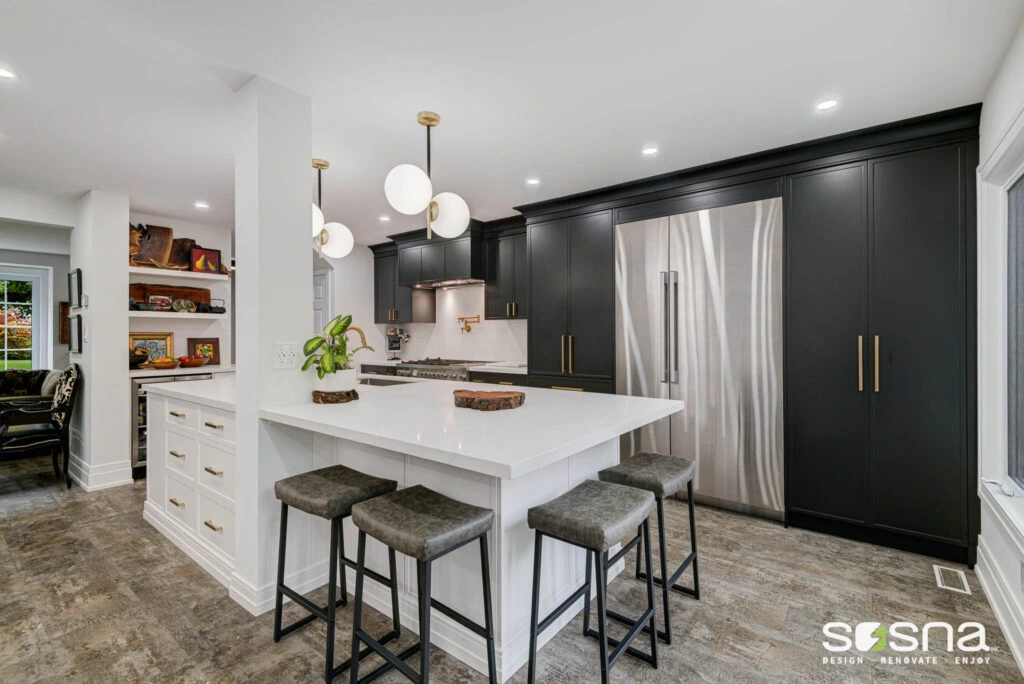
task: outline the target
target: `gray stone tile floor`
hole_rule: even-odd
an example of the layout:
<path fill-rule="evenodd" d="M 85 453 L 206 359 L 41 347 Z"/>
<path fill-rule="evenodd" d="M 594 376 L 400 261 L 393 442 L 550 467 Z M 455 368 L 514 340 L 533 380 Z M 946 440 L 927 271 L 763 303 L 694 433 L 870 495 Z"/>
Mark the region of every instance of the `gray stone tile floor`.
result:
<path fill-rule="evenodd" d="M 62 488 L 45 457 L 0 464 L 0 682 L 321 682 L 324 626 L 318 622 L 274 645 L 271 612 L 254 618 L 229 598 L 227 591 L 142 519 L 145 482 L 93 493 Z M 705 507 L 697 507 L 702 600 L 672 596 L 673 645 L 660 648 L 661 667 L 656 671 L 625 656 L 612 671 L 612 682 L 712 682 L 1023 681 L 974 572 L 966 571 L 973 593 L 970 597 L 936 588 L 930 558 L 794 529 L 771 522 Z M 978 621 L 986 625 L 989 663 L 971 666 L 953 664 L 951 655 L 940 649 L 938 666 L 889 665 L 870 659 L 856 666 L 823 665 L 822 624 L 831 620 L 893 622 L 900 620 Z M 599 682 L 597 642 L 582 636 L 577 618 L 540 651 L 538 682 Z M 689 546 L 686 504 L 671 500 L 666 504 L 671 558 L 678 563 Z M 431 680 L 438 682 L 480 682 L 486 679 L 434 647 L 431 662 Z M 610 585 L 610 606 L 631 613 L 645 598 L 645 587 L 625 572 Z M 349 608 L 341 609 L 337 652 L 347 652 Z M 387 631 L 385 617 L 368 608 L 370 633 Z M 318 603 L 326 601 L 324 588 L 309 595 Z M 525 666 L 510 681 L 525 682 Z M 380 681 L 405 681 L 394 672 Z M 299 614 L 297 607 L 289 606 L 285 618 Z"/>

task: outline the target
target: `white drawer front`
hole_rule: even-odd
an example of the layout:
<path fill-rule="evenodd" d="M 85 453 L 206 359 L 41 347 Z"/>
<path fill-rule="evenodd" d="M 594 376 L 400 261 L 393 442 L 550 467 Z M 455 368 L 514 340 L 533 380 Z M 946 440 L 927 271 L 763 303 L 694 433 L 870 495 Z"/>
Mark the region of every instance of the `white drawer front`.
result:
<path fill-rule="evenodd" d="M 169 474 L 166 480 L 166 495 L 165 508 L 170 516 L 191 530 L 195 529 L 197 506 L 196 496 L 194 488 Z"/>
<path fill-rule="evenodd" d="M 234 443 L 235 421 L 233 413 L 211 408 L 202 407 L 199 422 L 199 430 L 201 434 L 221 439 Z"/>
<path fill-rule="evenodd" d="M 169 397 L 166 402 L 166 410 L 165 417 L 168 424 L 187 428 L 192 430 L 196 430 L 199 422 L 199 407 L 188 402 L 183 402 Z"/>
<path fill-rule="evenodd" d="M 199 446 L 198 441 L 195 437 L 187 436 L 173 430 L 166 430 L 166 449 L 165 460 L 168 470 L 179 473 L 190 480 L 195 481 L 197 472 L 199 460 Z"/>
<path fill-rule="evenodd" d="M 234 544 L 234 514 L 232 509 L 214 500 L 206 495 L 199 494 L 199 510 L 198 531 L 199 537 L 203 539 L 229 556 L 233 556 Z"/>
<path fill-rule="evenodd" d="M 205 487 L 215 491 L 234 502 L 235 496 L 235 477 L 234 454 L 231 449 L 212 445 L 205 441 L 199 444 L 199 466 L 198 481 Z"/>

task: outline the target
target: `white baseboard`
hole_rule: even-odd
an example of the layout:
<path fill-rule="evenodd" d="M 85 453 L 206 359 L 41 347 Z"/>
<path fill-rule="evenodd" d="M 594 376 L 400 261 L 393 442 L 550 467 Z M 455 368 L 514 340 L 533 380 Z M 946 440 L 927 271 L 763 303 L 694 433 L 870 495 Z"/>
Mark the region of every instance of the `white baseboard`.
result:
<path fill-rule="evenodd" d="M 1000 564 L 987 539 L 1002 537 L 1011 544 L 1011 556 L 1019 556 L 1024 548 L 1024 539 L 1017 528 L 996 501 L 991 493 L 982 488 L 981 499 L 984 520 L 1000 529 L 983 529 L 978 541 L 978 555 L 975 571 L 1018 666 L 1024 674 L 1024 609 L 1016 598 L 1015 584 L 1006 574 L 1005 564 Z M 1019 561 L 1014 558 L 1014 569 Z"/>
<path fill-rule="evenodd" d="M 230 558 L 199 543 L 186 532 L 179 523 L 170 517 L 162 510 L 148 500 L 144 503 L 143 518 L 152 525 L 188 556 L 216 579 L 220 583 L 230 589 L 234 567 Z"/>
<path fill-rule="evenodd" d="M 131 463 L 119 463 L 92 465 L 83 462 L 75 453 L 70 454 L 68 469 L 71 479 L 79 485 L 84 491 L 89 492 L 126 485 L 133 483 Z"/>

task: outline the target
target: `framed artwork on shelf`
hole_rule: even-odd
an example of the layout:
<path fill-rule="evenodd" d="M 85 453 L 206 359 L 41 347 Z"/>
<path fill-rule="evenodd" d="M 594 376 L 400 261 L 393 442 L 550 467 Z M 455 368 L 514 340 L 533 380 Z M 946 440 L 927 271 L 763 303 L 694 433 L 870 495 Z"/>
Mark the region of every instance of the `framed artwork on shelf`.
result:
<path fill-rule="evenodd" d="M 190 270 L 195 272 L 220 274 L 221 250 L 209 249 L 193 246 L 190 251 Z"/>
<path fill-rule="evenodd" d="M 82 325 L 81 316 L 77 314 L 66 318 L 68 323 L 69 345 L 69 353 L 82 353 Z"/>
<path fill-rule="evenodd" d="M 129 349 L 133 349 L 136 347 L 145 347 L 149 352 L 149 360 L 154 360 L 158 358 L 173 358 L 173 333 L 169 332 L 129 332 Z"/>
<path fill-rule="evenodd" d="M 197 355 L 210 359 L 208 365 L 220 365 L 219 342 L 219 338 L 187 338 L 188 354 L 191 358 Z"/>
<path fill-rule="evenodd" d="M 69 323 L 68 319 L 70 312 L 70 302 L 59 302 L 59 344 L 69 344 Z"/>
<path fill-rule="evenodd" d="M 70 306 L 76 308 L 82 306 L 82 273 L 81 269 L 74 269 L 68 273 L 68 286 Z"/>

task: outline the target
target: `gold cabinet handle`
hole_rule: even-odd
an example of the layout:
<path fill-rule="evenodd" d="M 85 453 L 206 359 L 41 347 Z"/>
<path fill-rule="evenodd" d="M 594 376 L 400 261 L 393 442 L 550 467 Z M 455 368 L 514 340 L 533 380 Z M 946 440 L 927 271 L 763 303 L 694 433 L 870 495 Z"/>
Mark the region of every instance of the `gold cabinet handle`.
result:
<path fill-rule="evenodd" d="M 222 532 L 223 528 L 222 526 L 218 526 L 214 524 L 212 520 L 205 520 L 204 525 L 209 528 L 215 532 Z"/>
<path fill-rule="evenodd" d="M 224 426 L 221 424 L 216 424 L 205 420 L 204 424 L 205 426 L 210 428 L 219 430 L 223 430 Z"/>
<path fill-rule="evenodd" d="M 582 392 L 583 388 L 574 387 L 560 386 L 555 385 L 550 387 L 551 389 L 560 390 L 571 391 Z"/>
<path fill-rule="evenodd" d="M 864 389 L 863 374 L 863 335 L 858 335 L 858 391 L 862 393 Z"/>
<path fill-rule="evenodd" d="M 483 383 L 486 381 L 482 379 L 475 379 L 471 381 L 475 383 Z"/>
<path fill-rule="evenodd" d="M 211 474 L 215 476 L 223 476 L 223 470 L 217 470 L 209 466 L 204 467 L 204 471 Z"/>
<path fill-rule="evenodd" d="M 510 381 L 499 381 L 498 384 L 503 385 L 513 385 L 516 384 Z"/>
<path fill-rule="evenodd" d="M 180 418 L 184 418 L 186 414 L 183 412 L 173 410 L 169 412 L 171 416 L 177 417 Z"/>
<path fill-rule="evenodd" d="M 506 304 L 506 317 L 510 317 L 511 316 L 510 311 L 510 302 L 507 301 Z"/>
<path fill-rule="evenodd" d="M 568 338 L 569 360 L 569 374 L 574 374 L 574 336 L 569 334 Z"/>
<path fill-rule="evenodd" d="M 183 507 L 185 506 L 185 502 L 181 502 L 176 498 L 172 497 L 168 499 L 170 503 L 179 508 Z"/>
<path fill-rule="evenodd" d="M 517 315 L 517 302 L 512 302 L 512 317 L 516 317 Z"/>
<path fill-rule="evenodd" d="M 878 335 L 874 335 L 874 390 L 877 394 L 880 390 L 880 386 L 879 355 L 880 339 Z"/>
<path fill-rule="evenodd" d="M 566 335 L 563 334 L 561 337 L 561 346 L 560 344 L 561 352 L 561 372 L 565 374 L 565 349 Z"/>
<path fill-rule="evenodd" d="M 181 459 L 185 458 L 187 454 L 174 450 L 170 450 L 169 453 L 176 458 Z"/>

